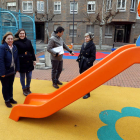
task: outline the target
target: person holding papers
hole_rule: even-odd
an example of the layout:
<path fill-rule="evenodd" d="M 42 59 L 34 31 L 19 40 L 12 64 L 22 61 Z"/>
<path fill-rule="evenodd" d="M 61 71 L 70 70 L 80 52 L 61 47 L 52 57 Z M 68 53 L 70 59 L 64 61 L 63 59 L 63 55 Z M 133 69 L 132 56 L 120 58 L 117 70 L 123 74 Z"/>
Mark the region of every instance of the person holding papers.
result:
<path fill-rule="evenodd" d="M 53 87 L 55 88 L 59 88 L 58 84 L 59 85 L 63 85 L 62 84 L 59 80 L 60 75 L 62 71 L 63 63 L 63 59 L 62 61 L 64 50 L 65 49 L 70 52 L 70 54 L 74 55 L 73 51 L 70 49 L 68 47 L 64 42 L 62 38 L 61 38 L 64 32 L 64 28 L 60 26 L 56 29 L 57 30 L 53 32 L 50 39 L 49 40 L 47 48 L 47 51 L 52 54 L 51 55 L 52 71 L 52 77 Z"/>

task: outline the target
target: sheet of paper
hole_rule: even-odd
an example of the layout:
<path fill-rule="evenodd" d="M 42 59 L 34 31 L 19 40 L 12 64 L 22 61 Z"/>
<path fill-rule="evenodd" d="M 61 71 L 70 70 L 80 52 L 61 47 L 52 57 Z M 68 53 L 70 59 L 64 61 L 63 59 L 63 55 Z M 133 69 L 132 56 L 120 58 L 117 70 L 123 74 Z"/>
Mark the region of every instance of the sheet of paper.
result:
<path fill-rule="evenodd" d="M 63 54 L 64 54 L 64 51 L 63 46 L 58 46 L 60 47 L 56 47 L 51 50 L 55 51 L 56 53 Z"/>

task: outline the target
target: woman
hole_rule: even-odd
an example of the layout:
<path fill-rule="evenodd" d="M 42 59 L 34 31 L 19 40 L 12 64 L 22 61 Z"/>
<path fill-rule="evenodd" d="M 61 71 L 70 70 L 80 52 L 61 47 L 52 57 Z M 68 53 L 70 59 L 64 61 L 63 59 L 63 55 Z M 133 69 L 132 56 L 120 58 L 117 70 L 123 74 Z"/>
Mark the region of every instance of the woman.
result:
<path fill-rule="evenodd" d="M 85 44 L 84 42 L 81 48 L 80 53 L 77 60 L 79 63 L 79 70 L 80 74 L 87 70 L 88 69 L 92 66 L 93 66 L 93 62 L 95 61 L 96 57 L 96 47 L 94 43 L 93 42 L 93 37 L 92 33 L 88 32 L 90 33 L 86 33 L 85 36 Z M 83 98 L 84 99 L 88 99 L 86 98 L 90 97 L 90 93 L 86 94 Z"/>
<path fill-rule="evenodd" d="M 15 74 L 18 70 L 19 72 L 19 66 L 18 51 L 15 45 L 13 45 L 13 34 L 11 32 L 7 32 L 3 37 L 2 41 L 2 45 L 0 45 L 0 74 L 2 86 L 2 92 L 5 102 L 6 106 L 10 108 L 12 107 L 11 103 L 13 104 L 17 104 L 17 100 L 16 102 L 13 98 L 13 84 L 15 76 Z"/>
<path fill-rule="evenodd" d="M 34 50 L 32 44 L 30 40 L 26 38 L 26 33 L 24 29 L 19 29 L 17 33 L 15 34 L 15 38 L 14 43 L 17 47 L 18 51 L 20 66 L 20 81 L 22 86 L 23 92 L 24 95 L 26 96 L 31 93 L 30 88 L 31 79 L 32 75 L 32 71 L 34 70 L 34 65 L 36 64 L 35 60 L 36 62 L 36 56 L 35 58 Z M 25 75 L 26 77 L 26 85 L 25 82 Z"/>

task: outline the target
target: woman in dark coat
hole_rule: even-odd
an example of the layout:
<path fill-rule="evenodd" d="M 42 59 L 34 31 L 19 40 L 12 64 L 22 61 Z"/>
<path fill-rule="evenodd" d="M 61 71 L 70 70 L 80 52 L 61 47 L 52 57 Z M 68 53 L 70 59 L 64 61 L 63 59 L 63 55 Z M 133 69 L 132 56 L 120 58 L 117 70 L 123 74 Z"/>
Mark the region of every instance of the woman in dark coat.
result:
<path fill-rule="evenodd" d="M 20 81 L 22 86 L 23 92 L 24 95 L 26 96 L 31 93 L 30 88 L 31 79 L 32 75 L 32 71 L 34 70 L 34 65 L 36 64 L 35 60 L 36 62 L 36 56 L 35 58 L 34 50 L 32 44 L 30 40 L 26 38 L 26 33 L 24 29 L 19 29 L 17 33 L 16 32 L 15 37 L 14 44 L 17 46 L 19 58 L 20 64 Z M 26 77 L 26 85 L 25 82 L 25 75 Z"/>
<path fill-rule="evenodd" d="M 0 45 L 0 75 L 2 86 L 2 93 L 5 101 L 5 105 L 10 108 L 12 107 L 11 103 L 13 104 L 17 104 L 17 100 L 16 102 L 13 98 L 13 84 L 16 72 L 19 71 L 19 66 L 18 51 L 16 46 L 14 45 L 13 44 L 13 34 L 11 32 L 7 32 L 3 37 L 2 41 L 2 45 Z"/>
<path fill-rule="evenodd" d="M 80 74 L 87 70 L 88 69 L 92 66 L 93 66 L 93 62 L 95 61 L 96 57 L 96 47 L 94 43 L 93 42 L 93 37 L 92 33 L 86 33 L 85 36 L 85 44 L 84 42 L 81 48 L 80 53 L 77 60 L 79 64 L 79 70 Z M 85 99 L 87 98 L 90 97 L 90 93 L 87 94 L 82 98 Z"/>

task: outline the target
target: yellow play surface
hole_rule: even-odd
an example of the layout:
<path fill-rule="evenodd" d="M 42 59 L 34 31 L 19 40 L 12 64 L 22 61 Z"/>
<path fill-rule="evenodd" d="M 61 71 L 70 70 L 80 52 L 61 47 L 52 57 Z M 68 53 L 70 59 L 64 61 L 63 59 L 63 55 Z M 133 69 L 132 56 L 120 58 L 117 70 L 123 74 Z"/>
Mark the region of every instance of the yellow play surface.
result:
<path fill-rule="evenodd" d="M 8 118 L 11 111 L 11 109 L 6 107 L 1 93 L 0 96 L 0 140 L 140 140 L 140 88 L 132 88 L 109 86 L 105 86 L 103 85 L 91 92 L 91 97 L 87 99 L 83 99 L 81 98 L 73 103 L 52 115 L 48 117 L 44 118 L 37 119 L 27 118 L 20 118 L 18 122 L 16 122 Z M 34 93 L 50 93 L 56 90 L 52 86 L 52 82 L 44 80 L 34 80 L 33 78 L 31 85 L 31 91 Z M 14 84 L 14 99 L 21 105 L 24 101 L 25 97 L 22 92 L 19 78 L 16 78 Z M 1 90 L 1 84 L 0 86 L 0 92 Z M 75 94 L 78 92 L 77 90 Z"/>

